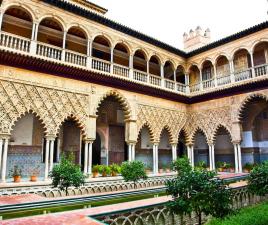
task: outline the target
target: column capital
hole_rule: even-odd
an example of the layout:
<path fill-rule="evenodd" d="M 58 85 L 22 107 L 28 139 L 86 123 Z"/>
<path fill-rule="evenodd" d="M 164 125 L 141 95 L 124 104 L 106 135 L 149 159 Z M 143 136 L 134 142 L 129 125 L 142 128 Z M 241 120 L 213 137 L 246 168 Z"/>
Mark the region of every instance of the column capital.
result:
<path fill-rule="evenodd" d="M 153 145 L 155 146 L 159 146 L 159 142 L 154 142 Z"/>
<path fill-rule="evenodd" d="M 9 134 L 0 134 L 0 139 L 10 139 L 11 135 Z"/>
<path fill-rule="evenodd" d="M 236 145 L 240 145 L 242 141 L 240 140 L 236 140 L 231 142 L 233 143 L 231 144 Z"/>
<path fill-rule="evenodd" d="M 92 138 L 84 138 L 84 140 L 83 138 L 84 142 L 88 143 L 92 143 L 96 140 Z"/>
<path fill-rule="evenodd" d="M 46 140 L 53 141 L 56 139 L 56 136 L 52 135 L 46 135 L 45 138 Z"/>
<path fill-rule="evenodd" d="M 133 144 L 131 145 L 136 145 L 137 143 L 137 141 L 129 141 L 125 142 L 129 145 Z"/>

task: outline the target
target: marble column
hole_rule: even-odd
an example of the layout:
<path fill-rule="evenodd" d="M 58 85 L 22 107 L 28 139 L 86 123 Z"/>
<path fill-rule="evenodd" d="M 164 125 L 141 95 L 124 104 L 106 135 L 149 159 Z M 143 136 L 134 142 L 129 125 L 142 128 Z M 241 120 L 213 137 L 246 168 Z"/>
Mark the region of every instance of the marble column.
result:
<path fill-rule="evenodd" d="M 49 153 L 50 157 L 50 162 L 49 171 L 52 171 L 53 167 L 54 155 L 54 145 L 55 139 L 50 139 L 50 145 L 49 149 L 50 155 Z"/>
<path fill-rule="evenodd" d="M 44 140 L 46 141 L 45 158 L 45 180 L 49 179 L 48 178 L 49 164 L 49 154 L 50 140 L 48 139 Z"/>
<path fill-rule="evenodd" d="M 88 171 L 87 169 L 88 174 L 92 174 L 92 149 L 93 141 L 89 141 L 88 144 Z"/>
<path fill-rule="evenodd" d="M 154 174 L 158 174 L 158 143 L 154 143 L 153 146 L 153 172 Z"/>
<path fill-rule="evenodd" d="M 86 175 L 88 172 L 88 141 L 85 141 L 84 144 L 84 174 Z"/>
<path fill-rule="evenodd" d="M 175 143 L 173 144 L 172 145 L 172 161 L 178 160 L 177 159 L 177 144 Z"/>
<path fill-rule="evenodd" d="M 3 183 L 6 182 L 6 169 L 7 159 L 8 145 L 9 141 L 9 137 L 5 137 L 4 139 L 3 137 L 3 151 L 2 162 L 1 177 Z"/>

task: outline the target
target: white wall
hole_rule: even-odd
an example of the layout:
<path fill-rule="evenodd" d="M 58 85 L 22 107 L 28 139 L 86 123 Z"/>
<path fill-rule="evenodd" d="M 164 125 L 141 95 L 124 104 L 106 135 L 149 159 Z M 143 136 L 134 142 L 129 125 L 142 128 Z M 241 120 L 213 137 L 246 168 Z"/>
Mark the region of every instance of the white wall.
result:
<path fill-rule="evenodd" d="M 15 125 L 11 134 L 11 145 L 32 145 L 33 126 L 33 124 L 34 116 L 31 114 L 26 114 L 26 115 L 18 120 Z"/>
<path fill-rule="evenodd" d="M 145 128 L 141 130 L 141 135 L 140 133 L 141 141 L 141 149 L 152 149 L 152 143 L 150 141 L 150 135 L 148 129 L 145 129 Z"/>

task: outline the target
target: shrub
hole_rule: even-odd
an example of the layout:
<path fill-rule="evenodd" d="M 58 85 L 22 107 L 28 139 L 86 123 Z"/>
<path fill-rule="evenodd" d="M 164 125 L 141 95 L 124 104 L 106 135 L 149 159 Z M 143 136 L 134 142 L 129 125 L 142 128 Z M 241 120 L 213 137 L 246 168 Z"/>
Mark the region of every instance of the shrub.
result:
<path fill-rule="evenodd" d="M 253 169 L 254 165 L 255 164 L 247 162 L 243 167 L 245 170 L 250 171 Z"/>
<path fill-rule="evenodd" d="M 203 160 L 199 161 L 197 164 L 197 168 L 206 169 L 207 167 L 207 163 Z"/>
<path fill-rule="evenodd" d="M 97 165 L 94 165 L 92 169 L 93 174 L 94 173 L 98 173 L 99 171 L 99 167 L 101 166 Z"/>
<path fill-rule="evenodd" d="M 133 161 L 129 162 L 123 162 L 121 168 L 121 174 L 126 182 L 132 181 L 133 183 L 134 181 L 134 188 L 136 188 L 136 184 L 139 180 L 143 179 L 147 179 L 147 176 L 145 170 L 145 165 L 140 161 Z"/>
<path fill-rule="evenodd" d="M 175 161 L 172 162 L 171 166 L 172 170 L 177 172 L 179 176 L 180 173 L 188 172 L 192 170 L 192 168 L 189 162 L 189 159 L 188 158 L 184 156 L 185 157 L 179 158 Z"/>
<path fill-rule="evenodd" d="M 224 185 L 223 181 L 218 178 L 215 178 L 215 172 L 208 171 L 202 170 L 193 170 L 189 169 L 191 165 L 185 165 L 187 169 L 180 169 L 177 177 L 173 179 L 166 182 L 167 189 L 167 193 L 172 196 L 172 201 L 169 202 L 168 205 L 172 211 L 181 215 L 181 219 L 184 215 L 192 213 L 190 212 L 195 212 L 199 219 L 199 225 L 202 221 L 202 213 L 207 215 L 211 215 L 217 217 L 223 217 L 231 212 L 230 206 L 232 201 L 231 196 L 231 191 Z"/>
<path fill-rule="evenodd" d="M 252 193 L 261 196 L 268 194 L 268 161 L 265 162 L 255 167 L 254 167 L 250 173 L 248 180 L 248 191 Z"/>
<path fill-rule="evenodd" d="M 72 186 L 77 187 L 79 187 L 84 184 L 85 180 L 85 177 L 81 171 L 81 170 L 80 166 L 73 163 L 74 159 L 73 153 L 67 157 L 63 155 L 61 159 L 59 164 L 54 166 L 52 170 L 49 175 L 52 179 L 52 183 L 53 187 L 57 187 L 61 190 L 65 191 L 66 195 L 68 195 L 68 188 Z"/>

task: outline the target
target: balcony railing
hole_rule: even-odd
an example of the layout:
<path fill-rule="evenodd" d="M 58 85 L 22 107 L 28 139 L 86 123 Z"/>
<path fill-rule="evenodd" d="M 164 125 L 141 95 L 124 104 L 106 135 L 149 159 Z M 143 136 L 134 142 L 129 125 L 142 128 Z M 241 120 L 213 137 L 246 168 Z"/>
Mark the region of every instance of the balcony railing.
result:
<path fill-rule="evenodd" d="M 125 77 L 129 77 L 129 68 L 121 65 L 115 64 L 114 63 L 113 70 L 113 74 L 114 74 Z"/>
<path fill-rule="evenodd" d="M 224 75 L 224 76 L 217 77 L 217 85 L 219 86 L 226 85 L 230 83 L 231 83 L 231 77 L 228 73 L 228 75 Z"/>
<path fill-rule="evenodd" d="M 161 86 L 161 77 L 153 75 L 150 74 L 149 76 L 149 80 L 150 84 L 157 86 Z"/>
<path fill-rule="evenodd" d="M 79 53 L 68 50 L 66 50 L 65 56 L 65 60 L 66 62 L 82 66 L 86 66 L 87 62 L 87 56 L 83 54 L 79 54 Z"/>
<path fill-rule="evenodd" d="M 41 42 L 35 42 L 23 37 L 2 31 L 0 34 L 0 48 L 18 52 L 23 52 L 27 54 L 33 55 L 71 64 L 84 67 L 87 69 L 92 70 L 91 69 L 109 73 L 116 76 L 134 80 L 138 82 L 145 83 L 147 85 L 156 86 L 166 90 L 171 90 L 176 91 L 179 93 L 186 93 L 188 94 L 203 91 L 212 90 L 218 86 L 227 86 L 232 83 L 244 81 L 259 77 L 266 76 L 268 75 L 268 64 L 260 65 L 237 72 L 218 77 L 193 84 L 187 85 L 153 75 L 121 65 L 112 63 L 98 58 L 94 58 L 87 55 L 61 48 Z"/>
<path fill-rule="evenodd" d="M 29 52 L 30 50 L 30 45 L 31 43 L 29 39 L 23 37 L 8 33 L 4 32 L 1 32 L 0 39 L 0 45 L 3 47 L 13 49 L 19 51 L 25 52 Z"/>

